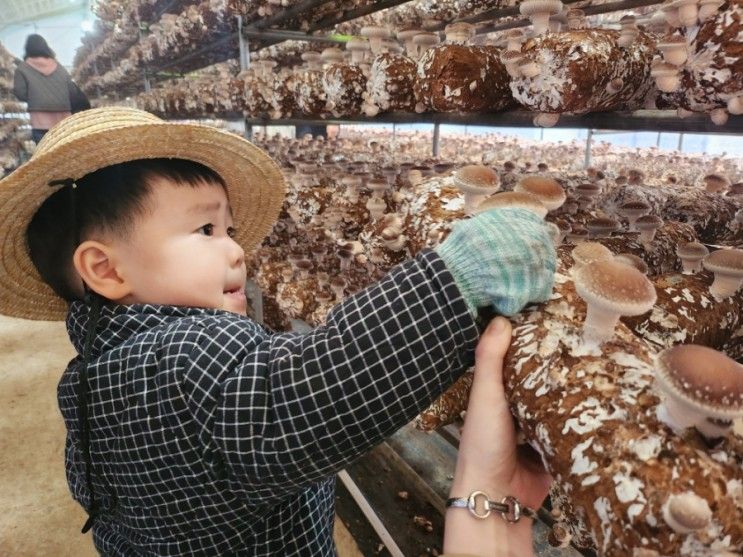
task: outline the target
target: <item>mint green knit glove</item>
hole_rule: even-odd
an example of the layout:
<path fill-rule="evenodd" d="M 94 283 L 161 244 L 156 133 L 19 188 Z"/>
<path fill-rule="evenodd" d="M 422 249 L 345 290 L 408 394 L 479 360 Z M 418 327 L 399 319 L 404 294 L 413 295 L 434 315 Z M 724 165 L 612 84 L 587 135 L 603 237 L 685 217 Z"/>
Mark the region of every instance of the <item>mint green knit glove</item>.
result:
<path fill-rule="evenodd" d="M 514 208 L 499 208 L 484 212 L 455 224 L 447 239 L 435 249 L 447 266 L 472 314 L 476 316 L 478 308 L 492 306 L 498 314 L 509 316 L 519 312 L 527 303 L 545 301 L 550 297 L 556 268 L 556 252 L 543 220 L 531 211 Z"/>

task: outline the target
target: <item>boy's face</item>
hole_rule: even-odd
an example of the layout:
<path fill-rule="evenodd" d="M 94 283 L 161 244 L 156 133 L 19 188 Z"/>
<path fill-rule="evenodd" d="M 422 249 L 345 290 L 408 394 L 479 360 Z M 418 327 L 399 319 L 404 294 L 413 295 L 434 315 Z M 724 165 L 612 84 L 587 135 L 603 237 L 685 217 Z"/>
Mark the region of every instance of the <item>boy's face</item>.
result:
<path fill-rule="evenodd" d="M 113 241 L 118 272 L 131 288 L 130 294 L 118 302 L 126 304 L 147 303 L 220 309 L 244 315 L 247 307 L 245 293 L 246 271 L 244 251 L 232 238 L 234 232 L 231 211 L 224 188 L 218 185 L 206 184 L 196 187 L 178 186 L 166 179 L 157 179 L 152 186 L 152 191 L 147 200 L 148 210 L 134 222 L 130 236 Z"/>

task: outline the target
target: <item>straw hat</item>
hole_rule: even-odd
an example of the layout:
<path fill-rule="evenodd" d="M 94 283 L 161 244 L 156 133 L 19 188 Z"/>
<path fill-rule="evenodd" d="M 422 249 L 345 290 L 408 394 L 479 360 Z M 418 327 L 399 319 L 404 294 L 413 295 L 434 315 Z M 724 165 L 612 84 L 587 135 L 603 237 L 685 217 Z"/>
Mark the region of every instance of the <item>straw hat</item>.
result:
<path fill-rule="evenodd" d="M 52 180 L 78 179 L 100 168 L 132 160 L 154 158 L 180 158 L 202 163 L 220 175 L 225 182 L 235 221 L 239 225 L 236 240 L 247 252 L 252 251 L 270 230 L 277 217 L 284 199 L 285 184 L 278 166 L 260 149 L 237 135 L 202 125 L 168 123 L 144 111 L 121 107 L 110 107 L 80 112 L 62 121 L 48 132 L 29 161 L 0 182 L 0 213 L 3 223 L 0 229 L 0 314 L 39 320 L 60 320 L 65 318 L 67 306 L 41 279 L 29 256 L 25 231 L 37 208 L 57 189 L 48 185 Z"/>

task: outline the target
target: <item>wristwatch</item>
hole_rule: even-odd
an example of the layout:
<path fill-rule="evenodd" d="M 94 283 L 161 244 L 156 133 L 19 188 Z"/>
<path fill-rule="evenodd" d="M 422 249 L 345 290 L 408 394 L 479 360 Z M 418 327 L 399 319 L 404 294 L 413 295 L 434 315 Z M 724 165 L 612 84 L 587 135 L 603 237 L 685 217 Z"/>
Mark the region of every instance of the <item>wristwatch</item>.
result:
<path fill-rule="evenodd" d="M 479 519 L 484 519 L 490 516 L 492 511 L 499 512 L 504 520 L 510 523 L 517 523 L 523 517 L 534 519 L 538 516 L 533 509 L 523 505 L 514 496 L 506 496 L 500 502 L 492 501 L 486 493 L 481 491 L 474 491 L 466 498 L 449 498 L 446 502 L 446 508 L 466 508 L 475 517 Z M 478 512 L 477 503 L 477 498 L 482 498 L 484 512 Z"/>

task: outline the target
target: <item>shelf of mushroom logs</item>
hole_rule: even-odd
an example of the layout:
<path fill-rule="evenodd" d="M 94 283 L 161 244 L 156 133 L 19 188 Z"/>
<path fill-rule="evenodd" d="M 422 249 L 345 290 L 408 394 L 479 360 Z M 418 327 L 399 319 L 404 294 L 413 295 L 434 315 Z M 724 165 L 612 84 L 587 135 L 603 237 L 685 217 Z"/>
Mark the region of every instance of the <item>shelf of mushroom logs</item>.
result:
<path fill-rule="evenodd" d="M 561 2 L 529 0 L 518 7 L 534 23 L 529 29 L 507 28 L 524 24 L 519 19 L 480 28 L 483 32 L 501 28 L 499 32 L 475 35 L 477 28 L 463 21 L 445 27 L 446 40 L 440 45 L 438 33 L 413 29 L 401 23 L 397 12 L 410 15 L 415 4 L 408 4 L 335 26 L 335 30 L 357 35 L 345 43 L 346 53 L 334 47 L 315 53 L 305 44 L 292 41 L 253 52 L 253 67 L 238 76 L 234 63 L 230 79 L 216 81 L 216 88 L 228 89 L 223 114 L 245 114 L 248 124 L 315 124 L 363 122 L 438 123 L 502 126 L 549 126 L 741 134 L 743 125 L 743 53 L 742 0 L 691 2 L 665 4 L 656 12 L 640 7 L 638 17 L 628 14 L 613 22 L 620 30 L 590 27 L 604 23 L 587 14 L 650 2 L 638 0 L 572 9 L 547 19 L 550 13 L 532 13 L 534 3 L 559 11 Z M 167 111 L 170 97 L 183 97 L 186 80 L 174 82 L 133 99 L 137 105 L 167 117 L 183 117 L 181 111 Z M 207 107 L 200 107 L 200 97 L 192 97 L 193 112 L 214 117 Z M 387 23 L 397 24 L 396 38 L 405 45 L 405 55 Z M 421 26 L 437 29 L 442 24 L 422 21 Z M 551 31 L 565 24 L 567 31 Z"/>
<path fill-rule="evenodd" d="M 394 138 L 380 131 L 346 129 L 341 139 L 290 139 L 256 133 L 255 140 L 282 165 L 290 188 L 280 220 L 249 263 L 252 280 L 260 287 L 263 319 L 271 328 L 289 330 L 299 322 L 320 325 L 330 308 L 420 250 L 438 245 L 455 221 L 484 208 L 507 205 L 529 208 L 545 218 L 558 247 L 558 265 L 552 299 L 513 317 L 514 341 L 508 357 L 507 392 L 524 437 L 539 452 L 556 480 L 546 521 L 538 524 L 537 535 L 557 546 L 594 547 L 601 555 L 720 555 L 743 550 L 743 434 L 733 422 L 743 415 L 742 368 L 733 359 L 743 360 L 743 189 L 741 160 L 648 149 L 625 149 L 601 143 L 594 148 L 594 168 L 582 169 L 582 145 L 524 141 L 497 135 L 448 137 L 439 159 L 431 159 L 421 132 L 398 132 Z M 436 435 L 423 438 L 411 425 L 349 471 L 369 481 L 362 489 L 394 537 L 406 526 L 421 530 L 418 538 L 406 531 L 404 554 L 418 555 L 440 543 L 425 530 L 440 531 L 442 500 L 454 458 Z M 452 389 L 415 420 L 418 430 L 439 430 L 459 418 L 465 406 L 471 375 L 467 373 Z"/>
<path fill-rule="evenodd" d="M 291 2 L 247 2 L 243 0 L 141 0 L 121 4 L 120 0 L 103 0 L 95 5 L 99 19 L 98 30 L 83 37 L 83 46 L 76 55 L 73 76 L 85 91 L 95 96 L 108 95 L 117 97 L 143 90 L 143 75 L 151 82 L 189 73 L 219 63 L 239 58 L 238 15 L 246 29 L 262 29 L 269 25 L 283 29 L 301 28 L 311 31 L 322 29 L 371 12 L 400 4 L 408 0 L 356 0 L 344 3 L 343 9 L 339 9 L 337 3 L 326 0 L 307 0 Z M 251 48 L 259 48 L 275 43 L 269 39 L 252 44 Z"/>

